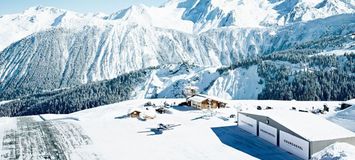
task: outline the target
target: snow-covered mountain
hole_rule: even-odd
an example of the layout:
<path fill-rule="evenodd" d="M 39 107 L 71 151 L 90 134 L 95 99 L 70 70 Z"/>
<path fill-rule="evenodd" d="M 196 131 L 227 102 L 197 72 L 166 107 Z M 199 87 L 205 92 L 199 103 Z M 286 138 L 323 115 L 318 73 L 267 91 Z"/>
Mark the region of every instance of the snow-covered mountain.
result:
<path fill-rule="evenodd" d="M 84 14 L 48 7 L 34 7 L 18 14 L 0 16 L 0 49 L 4 48 L 0 55 L 0 93 L 9 90 L 24 90 L 31 91 L 49 90 L 74 86 L 96 81 L 111 79 L 128 72 L 150 67 L 185 62 L 204 68 L 226 66 L 267 54 L 326 38 L 349 35 L 355 32 L 355 17 L 354 0 L 252 0 L 248 1 L 238 0 L 172 0 L 159 7 L 149 7 L 142 5 L 134 6 L 109 15 L 99 14 Z M 241 94 L 233 89 L 226 92 L 227 88 L 242 84 L 251 76 L 257 77 L 253 74 L 240 78 L 240 70 L 235 70 L 217 80 L 219 86 L 206 92 L 212 94 L 230 98 L 255 98 L 258 92 L 252 92 Z M 350 42 L 345 41 L 346 45 L 327 47 L 326 51 L 339 50 L 349 50 Z M 220 91 L 221 87 L 226 90 Z"/>
<path fill-rule="evenodd" d="M 25 37 L 34 33 L 46 30 L 53 28 L 62 27 L 78 27 L 83 26 L 79 24 L 91 24 L 100 25 L 103 17 L 107 16 L 101 13 L 91 14 L 82 14 L 71 11 L 49 7 L 38 6 L 36 7 L 32 7 L 26 10 L 21 13 L 16 14 L 4 15 L 0 16 L 0 50 L 2 50 L 8 46 L 12 43 L 17 41 Z"/>
<path fill-rule="evenodd" d="M 355 5 L 355 0 L 172 0 L 160 7 L 147 7 L 143 5 L 131 7 L 125 10 L 112 14 L 108 19 L 113 19 L 128 20 L 136 23 L 153 25 L 153 26 L 178 30 L 191 33 L 198 33 L 216 28 L 232 26 L 239 27 L 254 27 L 277 26 L 289 24 L 295 22 L 303 21 L 303 22 L 320 18 L 323 18 L 335 15 L 347 13 L 354 13 Z"/>
<path fill-rule="evenodd" d="M 255 65 L 248 68 L 240 68 L 233 70 L 227 71 L 224 73 L 219 72 L 217 68 L 203 68 L 195 66 L 193 67 L 182 64 L 183 65 L 168 65 L 152 72 L 145 82 L 136 88 L 132 95 L 133 99 L 156 98 L 166 98 L 177 97 L 182 98 L 184 97 L 183 92 L 186 87 L 191 85 L 197 87 L 200 93 L 203 93 L 220 97 L 226 99 L 257 99 L 258 95 L 263 87 L 263 85 L 258 83 L 261 79 L 257 72 L 257 66 Z"/>
<path fill-rule="evenodd" d="M 250 27 L 282 26 L 284 25 L 302 21 L 303 22 L 320 18 L 324 18 L 336 15 L 343 14 L 355 13 L 355 0 L 171 0 L 159 7 L 150 7 L 143 5 L 136 5 L 109 15 L 99 13 L 91 14 L 93 13 L 82 14 L 66 10 L 40 6 L 30 8 L 22 13 L 0 16 L 0 51 L 12 43 L 36 32 L 59 27 L 71 28 L 82 27 L 80 24 L 87 24 L 100 25 L 104 23 L 137 24 L 145 26 L 152 26 L 162 28 L 175 30 L 188 33 L 200 33 L 211 29 L 232 26 L 241 28 Z"/>
<path fill-rule="evenodd" d="M 200 66 L 218 66 L 234 64 L 242 60 L 284 49 L 315 39 L 330 36 L 349 34 L 355 32 L 354 21 L 355 15 L 341 15 L 325 19 L 299 23 L 277 29 L 271 28 L 243 28 L 237 29 L 231 28 L 210 30 L 201 34 L 195 35 L 177 31 L 133 24 L 129 25 L 116 23 L 103 24 L 102 26 L 92 26 L 86 25 L 82 28 L 58 28 L 36 33 L 12 44 L 0 54 L 0 71 L 1 89 L 16 86 L 22 88 L 33 86 L 41 86 L 45 89 L 55 89 L 95 81 L 114 78 L 123 73 L 153 66 L 186 62 Z"/>

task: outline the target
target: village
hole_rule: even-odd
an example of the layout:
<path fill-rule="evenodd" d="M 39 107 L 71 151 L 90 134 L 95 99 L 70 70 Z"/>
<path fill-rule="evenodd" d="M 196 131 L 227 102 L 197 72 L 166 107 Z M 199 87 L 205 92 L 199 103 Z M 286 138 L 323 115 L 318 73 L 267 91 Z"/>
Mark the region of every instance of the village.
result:
<path fill-rule="evenodd" d="M 198 88 L 193 86 L 185 88 L 186 99 L 179 102 L 181 103 L 164 101 L 162 104 L 158 105 L 149 101 L 140 107 L 130 108 L 127 115 L 117 117 L 118 119 L 127 118 L 136 118 L 141 121 L 148 121 L 156 118 L 162 114 L 172 115 L 174 109 L 186 111 L 203 111 L 203 115 L 191 120 L 204 119 L 209 119 L 213 117 L 217 117 L 222 120 L 227 121 L 231 121 L 241 129 L 263 141 L 270 143 L 301 159 L 310 159 L 312 155 L 335 143 L 340 142 L 347 143 L 355 146 L 355 133 L 327 120 L 320 116 L 327 114 L 332 109 L 326 104 L 319 106 L 310 106 L 306 107 L 298 106 L 289 106 L 288 108 L 281 106 L 266 106 L 262 104 L 256 105 L 253 109 L 240 107 L 232 104 L 226 100 L 213 96 L 198 93 Z M 160 135 L 167 131 L 183 125 L 179 123 L 171 124 L 159 123 L 155 128 L 151 128 L 137 133 L 149 133 L 149 135 Z M 331 107 L 335 110 L 343 110 L 355 105 L 355 100 L 350 100 L 339 104 L 338 108 Z M 254 142 L 254 140 L 249 141 Z"/>

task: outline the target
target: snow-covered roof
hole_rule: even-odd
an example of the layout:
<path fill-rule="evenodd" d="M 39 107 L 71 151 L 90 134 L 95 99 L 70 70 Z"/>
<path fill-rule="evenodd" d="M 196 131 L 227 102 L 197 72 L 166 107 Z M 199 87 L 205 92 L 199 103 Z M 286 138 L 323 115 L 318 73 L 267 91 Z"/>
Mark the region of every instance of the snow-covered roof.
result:
<path fill-rule="evenodd" d="M 268 117 L 276 121 L 280 124 L 294 132 L 300 136 L 310 141 L 316 141 L 334 139 L 350 137 L 355 137 L 355 133 L 346 129 L 319 116 L 309 113 L 300 112 L 287 110 L 256 110 L 250 111 L 243 112 L 246 113 L 253 114 Z"/>
<path fill-rule="evenodd" d="M 206 100 L 208 98 L 200 96 L 196 95 L 198 96 L 194 96 L 190 98 L 189 99 L 189 100 L 201 103 L 202 102 Z"/>
<path fill-rule="evenodd" d="M 156 113 L 155 110 L 151 109 L 147 110 L 144 110 L 141 115 L 144 117 L 156 117 Z"/>
<path fill-rule="evenodd" d="M 223 99 L 215 96 L 206 95 L 202 95 L 205 97 L 209 99 L 210 99 L 221 102 L 225 103 L 227 102 Z"/>
<path fill-rule="evenodd" d="M 355 105 L 355 99 L 350 99 L 350 100 L 343 102 L 343 103 L 351 105 Z"/>
<path fill-rule="evenodd" d="M 145 111 L 143 110 L 145 109 L 141 108 L 136 107 L 134 108 L 129 109 L 128 113 L 130 114 L 136 111 L 141 112 Z"/>
<path fill-rule="evenodd" d="M 130 108 L 128 112 L 129 114 L 134 112 L 137 111 L 143 113 L 147 112 L 151 110 L 155 110 L 148 107 L 132 107 L 134 108 Z"/>
<path fill-rule="evenodd" d="M 137 111 L 141 113 L 139 114 L 144 117 L 146 116 L 147 117 L 154 117 L 156 116 L 156 112 L 155 109 L 149 108 L 135 107 L 136 108 L 131 108 L 128 113 L 130 114 Z"/>

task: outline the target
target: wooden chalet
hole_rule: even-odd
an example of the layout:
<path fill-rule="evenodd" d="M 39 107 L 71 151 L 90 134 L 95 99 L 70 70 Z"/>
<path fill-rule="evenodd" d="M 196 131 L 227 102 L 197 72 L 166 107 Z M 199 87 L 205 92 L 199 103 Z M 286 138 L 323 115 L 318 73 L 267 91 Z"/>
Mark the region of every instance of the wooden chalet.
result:
<path fill-rule="evenodd" d="M 205 95 L 198 94 L 191 97 L 187 98 L 187 104 L 191 106 L 200 109 L 212 109 L 225 108 L 227 103 L 223 100 L 217 97 L 216 97 Z"/>

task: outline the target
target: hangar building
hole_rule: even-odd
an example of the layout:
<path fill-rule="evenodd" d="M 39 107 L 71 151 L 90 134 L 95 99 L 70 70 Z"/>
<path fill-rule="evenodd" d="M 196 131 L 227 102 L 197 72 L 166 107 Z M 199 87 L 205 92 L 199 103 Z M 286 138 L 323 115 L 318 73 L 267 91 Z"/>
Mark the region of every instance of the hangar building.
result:
<path fill-rule="evenodd" d="M 303 159 L 310 159 L 313 154 L 336 142 L 343 142 L 351 144 L 355 146 L 355 133 L 333 123 L 323 118 L 313 114 L 287 110 L 254 110 L 256 111 L 238 112 L 238 126 L 242 129 L 255 135 Z"/>

